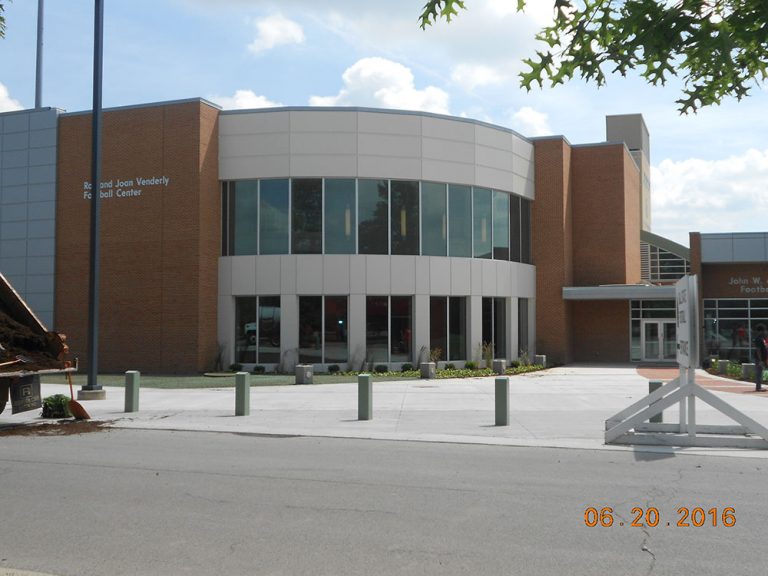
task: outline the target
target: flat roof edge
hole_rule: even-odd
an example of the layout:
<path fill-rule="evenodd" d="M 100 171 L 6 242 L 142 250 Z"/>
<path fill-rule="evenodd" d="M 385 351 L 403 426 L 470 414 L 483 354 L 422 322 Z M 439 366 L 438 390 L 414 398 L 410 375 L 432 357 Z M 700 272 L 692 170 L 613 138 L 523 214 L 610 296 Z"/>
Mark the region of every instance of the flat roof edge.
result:
<path fill-rule="evenodd" d="M 631 285 L 614 285 L 609 286 L 569 287 L 562 287 L 563 300 L 663 300 L 675 298 L 675 286 Z"/>
<path fill-rule="evenodd" d="M 192 103 L 201 103 L 213 108 L 221 111 L 222 109 L 219 105 L 200 97 L 192 98 L 136 104 L 112 107 L 102 109 L 102 112 L 120 111 L 134 109 L 161 107 Z M 92 113 L 91 109 L 87 110 L 62 113 L 62 116 L 67 116 L 88 115 Z"/>

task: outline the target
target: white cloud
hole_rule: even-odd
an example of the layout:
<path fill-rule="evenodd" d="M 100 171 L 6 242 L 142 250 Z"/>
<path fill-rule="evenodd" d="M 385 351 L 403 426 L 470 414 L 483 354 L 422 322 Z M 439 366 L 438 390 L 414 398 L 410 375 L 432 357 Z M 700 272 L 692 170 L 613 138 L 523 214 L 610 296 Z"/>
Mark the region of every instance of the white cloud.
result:
<path fill-rule="evenodd" d="M 512 127 L 523 135 L 531 137 L 548 135 L 552 134 L 552 129 L 550 128 L 548 115 L 538 111 L 530 107 L 526 106 L 521 108 L 511 116 Z"/>
<path fill-rule="evenodd" d="M 0 112 L 5 112 L 24 109 L 20 102 L 10 97 L 10 94 L 7 88 L 0 82 Z"/>
<path fill-rule="evenodd" d="M 297 23 L 279 14 L 277 14 L 255 21 L 257 36 L 253 42 L 247 46 L 250 52 L 257 54 L 272 49 L 279 45 L 304 43 L 305 37 L 303 28 Z"/>
<path fill-rule="evenodd" d="M 367 106 L 416 110 L 447 114 L 449 113 L 449 95 L 444 91 L 431 85 L 423 89 L 417 89 L 414 84 L 414 76 L 410 69 L 403 65 L 383 58 L 362 58 L 346 70 L 342 77 L 344 85 L 336 96 L 311 96 L 309 105 L 318 106 L 335 106 L 344 105 Z"/>
<path fill-rule="evenodd" d="M 768 178 L 768 150 L 749 149 L 742 154 L 721 160 L 704 160 L 693 158 L 676 162 L 666 159 L 652 168 L 652 226 L 654 232 L 686 245 L 689 231 L 712 232 L 736 232 L 765 231 L 768 226 L 768 188 L 764 185 Z"/>
<path fill-rule="evenodd" d="M 478 87 L 486 86 L 500 83 L 505 79 L 503 74 L 497 69 L 480 64 L 473 64 L 463 63 L 454 67 L 451 73 L 451 79 L 456 83 L 468 90 L 473 90 Z"/>
<path fill-rule="evenodd" d="M 260 108 L 279 107 L 283 104 L 271 101 L 264 96 L 258 95 L 250 90 L 236 90 L 234 96 L 210 96 L 208 99 L 220 105 L 225 109 L 245 109 Z"/>

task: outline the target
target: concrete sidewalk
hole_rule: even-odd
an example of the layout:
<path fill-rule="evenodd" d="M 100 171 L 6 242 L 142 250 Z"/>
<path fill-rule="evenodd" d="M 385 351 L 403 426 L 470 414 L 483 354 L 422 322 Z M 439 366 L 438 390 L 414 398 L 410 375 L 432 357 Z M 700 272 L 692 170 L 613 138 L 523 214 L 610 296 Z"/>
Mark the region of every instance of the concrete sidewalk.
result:
<path fill-rule="evenodd" d="M 648 394 L 648 379 L 638 374 L 636 366 L 567 366 L 523 375 L 510 377 L 510 425 L 502 427 L 494 425 L 494 378 L 378 382 L 373 384 L 373 420 L 357 421 L 357 383 L 299 386 L 251 387 L 249 416 L 235 416 L 235 388 L 180 389 L 170 390 L 143 388 L 140 393 L 140 412 L 124 413 L 124 388 L 108 387 L 106 400 L 81 402 L 95 420 L 108 421 L 112 427 L 279 435 L 290 435 L 490 444 L 500 445 L 690 453 L 768 458 L 768 451 L 721 449 L 605 446 L 603 440 L 604 420 Z M 761 396 L 716 392 L 719 396 L 763 425 L 768 427 L 768 400 Z M 697 423 L 702 424 L 729 424 L 729 420 L 702 402 L 698 402 Z M 41 421 L 38 410 L 10 416 L 10 405 L 0 418 L 0 425 Z M 42 384 L 42 397 L 58 393 L 69 395 L 64 385 Z M 670 409 L 663 414 L 667 422 L 677 421 L 677 409 Z"/>

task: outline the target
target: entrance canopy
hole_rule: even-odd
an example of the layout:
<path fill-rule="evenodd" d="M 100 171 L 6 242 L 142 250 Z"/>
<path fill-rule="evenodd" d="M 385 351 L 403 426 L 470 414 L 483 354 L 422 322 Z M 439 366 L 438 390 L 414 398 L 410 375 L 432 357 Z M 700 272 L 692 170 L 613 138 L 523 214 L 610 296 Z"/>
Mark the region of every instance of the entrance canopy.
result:
<path fill-rule="evenodd" d="M 563 287 L 563 300 L 674 300 L 675 296 L 675 286 L 633 285 L 603 285 L 601 286 L 575 287 Z"/>

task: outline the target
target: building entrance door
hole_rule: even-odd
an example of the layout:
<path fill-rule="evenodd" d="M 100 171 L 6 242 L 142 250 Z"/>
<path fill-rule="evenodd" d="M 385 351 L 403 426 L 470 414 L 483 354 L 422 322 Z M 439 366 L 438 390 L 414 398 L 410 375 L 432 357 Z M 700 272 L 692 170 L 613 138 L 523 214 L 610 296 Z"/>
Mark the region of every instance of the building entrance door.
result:
<path fill-rule="evenodd" d="M 642 339 L 643 361 L 672 361 L 676 359 L 676 324 L 674 321 L 662 320 L 643 320 Z"/>

